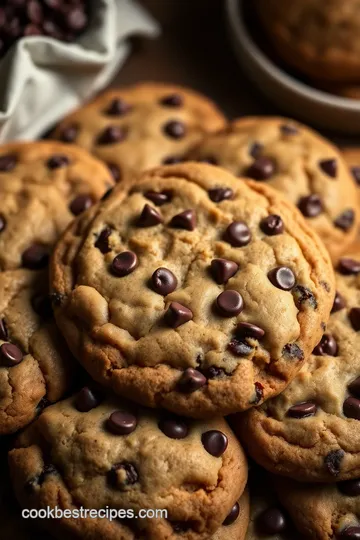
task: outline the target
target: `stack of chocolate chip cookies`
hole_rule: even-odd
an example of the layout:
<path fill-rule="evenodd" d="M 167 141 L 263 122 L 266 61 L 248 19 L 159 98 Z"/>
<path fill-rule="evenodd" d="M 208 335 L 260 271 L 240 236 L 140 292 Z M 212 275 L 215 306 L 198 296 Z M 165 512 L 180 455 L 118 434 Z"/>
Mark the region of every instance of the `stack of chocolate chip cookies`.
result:
<path fill-rule="evenodd" d="M 3 452 L 8 453 L 10 480 L 3 485 L 8 494 L 10 481 L 19 505 L 27 511 L 56 510 L 61 514 L 36 523 L 49 539 L 108 540 L 239 540 L 356 539 L 360 537 L 360 362 L 357 358 L 360 341 L 360 245 L 355 244 L 359 222 L 358 165 L 321 136 L 294 121 L 280 118 L 245 118 L 228 123 L 213 102 L 191 90 L 162 84 L 147 83 L 106 93 L 62 121 L 52 134 L 54 141 L 9 144 L 0 148 L 0 291 L 0 429 Z M 19 520 L 20 510 L 4 511 L 6 494 L 0 510 L 9 531 L 23 530 L 25 540 L 33 537 L 27 522 Z"/>

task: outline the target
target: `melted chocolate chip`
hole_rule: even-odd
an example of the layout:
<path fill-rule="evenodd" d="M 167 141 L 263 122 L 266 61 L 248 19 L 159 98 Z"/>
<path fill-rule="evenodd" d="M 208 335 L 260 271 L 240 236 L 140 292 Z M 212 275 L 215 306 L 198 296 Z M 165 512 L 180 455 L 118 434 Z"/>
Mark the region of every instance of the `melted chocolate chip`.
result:
<path fill-rule="evenodd" d="M 35 243 L 22 253 L 22 266 L 26 268 L 34 270 L 43 268 L 48 265 L 49 255 L 48 248 L 41 244 Z"/>
<path fill-rule="evenodd" d="M 263 398 L 263 389 L 264 389 L 263 385 L 259 382 L 255 382 L 254 386 L 255 388 L 255 395 L 253 399 L 250 403 L 250 404 L 254 405 L 258 405 Z"/>
<path fill-rule="evenodd" d="M 279 508 L 270 508 L 264 511 L 258 516 L 257 521 L 257 525 L 262 533 L 268 535 L 274 535 L 283 532 L 286 528 L 287 525 L 285 516 L 283 512 Z"/>
<path fill-rule="evenodd" d="M 359 398 L 360 400 L 360 376 L 359 376 L 349 384 L 347 388 L 351 394 Z"/>
<path fill-rule="evenodd" d="M 214 188 L 209 190 L 208 193 L 209 197 L 213 202 L 218 203 L 224 200 L 230 200 L 233 198 L 234 194 L 232 188 L 220 187 L 218 188 Z"/>
<path fill-rule="evenodd" d="M 133 485 L 139 481 L 139 475 L 137 470 L 135 466 L 130 462 L 124 461 L 113 466 L 109 472 L 107 478 L 110 485 L 121 490 Z"/>
<path fill-rule="evenodd" d="M 358 307 L 356 307 L 351 309 L 348 315 L 352 326 L 355 331 L 360 331 L 360 308 Z"/>
<path fill-rule="evenodd" d="M 39 485 L 41 486 L 44 482 L 48 476 L 57 474 L 57 471 L 54 465 L 50 464 L 46 464 L 43 469 L 41 473 L 28 481 L 25 485 L 25 490 L 29 493 L 33 492 L 35 486 Z"/>
<path fill-rule="evenodd" d="M 198 159 L 196 160 L 200 163 L 205 163 L 217 166 L 219 163 L 218 159 L 215 156 L 211 155 L 207 155 L 209 156 L 205 156 Z"/>
<path fill-rule="evenodd" d="M 317 411 L 317 405 L 311 402 L 304 402 L 295 405 L 288 409 L 287 416 L 297 419 L 301 419 L 313 416 L 315 415 Z"/>
<path fill-rule="evenodd" d="M 7 326 L 5 320 L 6 319 L 1 319 L 0 322 L 0 339 L 4 341 L 7 341 L 8 339 L 8 333 Z"/>
<path fill-rule="evenodd" d="M 193 319 L 193 315 L 192 311 L 188 308 L 177 302 L 172 302 L 169 307 L 165 315 L 165 319 L 167 324 L 173 328 L 176 328 L 188 322 Z"/>
<path fill-rule="evenodd" d="M 20 349 L 16 345 L 6 342 L 8 343 L 3 343 L 0 347 L 0 357 L 1 365 L 8 367 L 12 367 L 18 365 L 23 359 L 23 355 Z"/>
<path fill-rule="evenodd" d="M 227 448 L 228 444 L 228 439 L 226 435 L 220 431 L 216 430 L 211 430 L 203 433 L 201 438 L 203 446 L 208 453 L 215 457 L 219 457 L 223 455 Z"/>
<path fill-rule="evenodd" d="M 86 194 L 83 194 L 79 195 L 70 203 L 69 208 L 73 215 L 77 216 L 86 210 L 90 208 L 93 204 L 93 200 L 90 195 Z"/>
<path fill-rule="evenodd" d="M 156 206 L 161 206 L 165 204 L 170 202 L 172 198 L 172 192 L 167 190 L 163 191 L 164 192 L 147 191 L 144 195 L 147 199 L 151 200 Z"/>
<path fill-rule="evenodd" d="M 116 183 L 120 182 L 121 178 L 121 171 L 119 167 L 116 164 L 112 163 L 107 163 L 107 166 L 111 174 L 113 179 Z"/>
<path fill-rule="evenodd" d="M 360 261 L 350 258 L 343 258 L 339 261 L 337 269 L 341 274 L 346 275 L 355 275 L 360 273 Z"/>
<path fill-rule="evenodd" d="M 187 437 L 189 430 L 188 426 L 185 421 L 180 418 L 166 418 L 161 420 L 158 425 L 160 430 L 168 437 L 172 439 L 183 439 Z"/>
<path fill-rule="evenodd" d="M 245 246 L 250 243 L 251 237 L 251 233 L 248 227 L 245 222 L 241 221 L 233 221 L 227 228 L 225 234 L 225 240 L 229 243 L 234 247 L 241 247 Z"/>
<path fill-rule="evenodd" d="M 292 360 L 292 359 L 303 360 L 304 358 L 304 354 L 300 347 L 295 343 L 288 343 L 283 347 L 283 351 L 282 352 L 285 357 L 286 358 Z"/>
<path fill-rule="evenodd" d="M 245 322 L 240 322 L 237 327 L 236 332 L 237 335 L 243 337 L 250 337 L 259 340 L 265 335 L 265 331 L 261 328 L 253 324 Z"/>
<path fill-rule="evenodd" d="M 247 169 L 245 174 L 250 178 L 259 181 L 267 180 L 271 178 L 275 173 L 276 167 L 274 160 L 267 157 L 263 156 L 257 158 L 251 166 Z"/>
<path fill-rule="evenodd" d="M 227 317 L 233 317 L 238 315 L 243 309 L 244 305 L 242 297 L 237 291 L 231 290 L 226 290 L 220 294 L 217 298 L 216 303 L 218 310 L 222 316 Z"/>
<path fill-rule="evenodd" d="M 105 114 L 109 116 L 122 116 L 129 112 L 132 108 L 130 105 L 121 98 L 115 98 L 109 105 L 107 109 L 105 110 Z"/>
<path fill-rule="evenodd" d="M 358 420 L 360 420 L 360 400 L 354 397 L 349 397 L 344 401 L 343 408 L 343 412 L 346 417 Z"/>
<path fill-rule="evenodd" d="M 284 225 L 282 220 L 280 216 L 276 215 L 269 215 L 261 221 L 260 226 L 261 230 L 267 235 L 272 236 L 277 235 L 283 233 L 284 229 Z"/>
<path fill-rule="evenodd" d="M 122 277 L 126 276 L 131 273 L 135 270 L 138 264 L 138 259 L 135 253 L 130 251 L 124 251 L 116 256 L 113 260 L 111 265 L 111 269 L 113 273 L 117 276 Z"/>
<path fill-rule="evenodd" d="M 354 210 L 350 209 L 348 209 L 343 212 L 335 219 L 334 224 L 336 227 L 342 229 L 343 231 L 347 231 L 353 226 L 355 218 L 355 214 Z"/>
<path fill-rule="evenodd" d="M 52 170 L 68 166 L 69 164 L 69 159 L 67 156 L 58 154 L 60 155 L 55 155 L 50 158 L 47 163 L 47 167 Z"/>
<path fill-rule="evenodd" d="M 302 197 L 298 202 L 298 207 L 301 212 L 304 216 L 309 218 L 313 218 L 317 216 L 323 212 L 323 205 L 320 197 L 316 194 L 310 194 L 312 195 Z"/>
<path fill-rule="evenodd" d="M 151 205 L 146 204 L 143 209 L 139 218 L 137 222 L 137 226 L 142 227 L 150 227 L 155 226 L 163 222 L 163 219 L 159 212 L 150 206 Z"/>
<path fill-rule="evenodd" d="M 295 276 L 291 269 L 287 267 L 281 266 L 273 269 L 268 273 L 268 277 L 271 283 L 276 287 L 282 290 L 287 291 L 291 290 L 294 286 L 296 281 Z"/>
<path fill-rule="evenodd" d="M 301 285 L 296 285 L 292 290 L 292 292 L 297 308 L 300 309 L 304 306 L 308 305 L 314 309 L 316 309 L 318 304 L 316 298 L 312 292 L 308 288 Z"/>
<path fill-rule="evenodd" d="M 175 290 L 177 286 L 177 279 L 175 275 L 169 270 L 165 268 L 158 268 L 153 274 L 151 280 L 152 289 L 157 293 L 163 296 L 165 296 L 169 294 Z"/>
<path fill-rule="evenodd" d="M 334 450 L 329 453 L 324 459 L 324 464 L 326 468 L 331 475 L 335 477 L 340 473 L 341 468 L 341 464 L 345 454 L 344 451 L 339 449 L 340 450 Z"/>
<path fill-rule="evenodd" d="M 163 128 L 164 133 L 170 137 L 175 139 L 179 139 L 183 138 L 186 134 L 186 127 L 184 123 L 180 121 L 173 120 L 166 123 Z"/>
<path fill-rule="evenodd" d="M 351 479 L 353 480 L 342 481 L 344 482 L 339 482 L 337 485 L 338 489 L 344 494 L 351 497 L 359 496 L 360 494 L 360 479 Z"/>
<path fill-rule="evenodd" d="M 223 526 L 227 526 L 231 525 L 236 521 L 238 517 L 240 512 L 240 508 L 239 503 L 235 503 L 230 512 L 226 518 L 223 523 Z"/>
<path fill-rule="evenodd" d="M 203 372 L 207 379 L 211 380 L 214 379 L 220 378 L 226 375 L 225 370 L 216 366 L 212 366 L 207 369 L 203 371 Z"/>
<path fill-rule="evenodd" d="M 352 527 L 347 527 L 341 531 L 342 532 L 336 534 L 336 538 L 339 540 L 360 540 L 360 526 L 350 526 Z"/>
<path fill-rule="evenodd" d="M 239 265 L 233 261 L 228 260 L 224 259 L 213 259 L 211 262 L 211 273 L 214 279 L 217 284 L 226 284 L 230 278 L 234 276 L 239 269 Z"/>
<path fill-rule="evenodd" d="M 186 210 L 176 215 L 171 219 L 170 224 L 172 227 L 177 228 L 184 229 L 189 231 L 193 231 L 196 227 L 196 215 L 194 210 Z"/>
<path fill-rule="evenodd" d="M 360 187 L 360 166 L 355 166 L 350 168 L 351 172 L 354 179 L 358 186 L 359 185 Z"/>
<path fill-rule="evenodd" d="M 0 215 L 0 232 L 2 232 L 6 227 L 6 221 L 5 217 L 1 214 Z"/>
<path fill-rule="evenodd" d="M 77 395 L 75 399 L 75 405 L 76 409 L 80 412 L 87 412 L 93 409 L 99 405 L 100 401 L 99 397 L 93 390 L 88 387 L 84 387 Z"/>
<path fill-rule="evenodd" d="M 344 299 L 340 293 L 336 292 L 334 301 L 333 306 L 331 312 L 332 313 L 339 311 L 344 308 L 346 304 Z"/>
<path fill-rule="evenodd" d="M 234 355 L 240 357 L 244 357 L 249 356 L 252 352 L 254 347 L 250 345 L 246 340 L 246 339 L 236 336 L 228 343 L 227 349 Z"/>
<path fill-rule="evenodd" d="M 264 147 L 264 145 L 260 143 L 255 141 L 256 142 L 253 142 L 249 148 L 249 155 L 255 159 L 259 157 Z"/>
<path fill-rule="evenodd" d="M 280 126 L 280 130 L 283 135 L 297 135 L 299 132 L 296 126 L 292 124 L 283 124 Z"/>
<path fill-rule="evenodd" d="M 126 137 L 127 133 L 122 127 L 118 126 L 110 126 L 106 128 L 100 135 L 97 140 L 97 144 L 101 145 L 105 145 L 117 143 L 122 142 Z"/>
<path fill-rule="evenodd" d="M 182 106 L 183 104 L 183 96 L 177 93 L 175 93 L 163 97 L 160 101 L 160 104 L 167 107 L 177 108 Z"/>
<path fill-rule="evenodd" d="M 325 356 L 325 355 L 332 356 L 337 356 L 338 352 L 338 347 L 337 343 L 335 339 L 332 335 L 328 334 L 324 334 L 321 339 L 320 343 L 314 348 L 313 353 L 314 355 Z"/>
<path fill-rule="evenodd" d="M 199 371 L 195 369 L 191 368 L 187 368 L 184 372 L 179 381 L 178 385 L 181 392 L 190 394 L 196 391 L 205 385 L 207 381 L 205 376 Z"/>
<path fill-rule="evenodd" d="M 168 156 L 162 160 L 162 164 L 165 165 L 170 165 L 182 163 L 184 160 L 184 158 L 180 156 Z"/>
<path fill-rule="evenodd" d="M 328 159 L 320 161 L 319 162 L 319 166 L 322 171 L 328 176 L 332 178 L 336 178 L 337 174 L 337 163 L 336 159 Z"/>
<path fill-rule="evenodd" d="M 109 253 L 111 250 L 111 248 L 109 244 L 109 239 L 111 235 L 112 231 L 109 227 L 107 227 L 102 230 L 97 239 L 95 243 L 95 247 L 99 249 L 103 254 Z"/>
<path fill-rule="evenodd" d="M 64 128 L 61 132 L 59 138 L 62 142 L 70 143 L 74 142 L 78 134 L 79 130 L 79 126 L 75 124 L 73 124 Z"/>
<path fill-rule="evenodd" d="M 113 433 L 117 435 L 126 435 L 132 433 L 136 429 L 137 425 L 137 418 L 133 414 L 123 411 L 114 411 L 110 416 L 107 421 L 107 428 Z"/>
<path fill-rule="evenodd" d="M 11 154 L 7 155 L 0 156 L 0 172 L 8 172 L 12 171 L 15 167 L 17 163 L 17 157 L 14 155 L 9 155 Z"/>

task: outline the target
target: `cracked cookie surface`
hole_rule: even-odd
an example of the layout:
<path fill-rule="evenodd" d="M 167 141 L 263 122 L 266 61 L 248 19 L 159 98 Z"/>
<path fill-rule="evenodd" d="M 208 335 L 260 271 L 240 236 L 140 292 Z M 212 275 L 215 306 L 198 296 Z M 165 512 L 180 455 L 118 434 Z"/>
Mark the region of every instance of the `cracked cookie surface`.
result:
<path fill-rule="evenodd" d="M 225 118 L 215 105 L 207 98 L 189 89 L 173 85 L 157 83 L 143 83 L 133 86 L 107 92 L 101 95 L 63 120 L 56 129 L 52 137 L 63 141 L 75 143 L 89 151 L 108 165 L 116 181 L 123 180 L 146 169 L 166 163 L 174 163 L 182 159 L 192 146 L 198 142 L 204 133 L 220 129 L 225 123 Z"/>
<path fill-rule="evenodd" d="M 298 69 L 303 73 L 322 82 L 349 83 L 359 82 L 360 64 L 359 60 L 360 46 L 359 34 L 360 26 L 360 5 L 358 0 L 328 0 L 324 10 L 324 4 L 315 0 L 294 0 L 290 3 L 286 3 L 281 0 L 256 0 L 254 5 L 257 9 L 261 23 L 280 58 L 286 61 L 289 65 Z"/>
<path fill-rule="evenodd" d="M 46 266 L 50 251 L 60 234 L 74 217 L 93 204 L 113 185 L 113 181 L 106 167 L 83 150 L 76 147 L 55 142 L 32 142 L 28 143 L 11 143 L 0 146 L 0 271 L 22 268 L 38 269 Z"/>
<path fill-rule="evenodd" d="M 350 257 L 341 258 L 337 266 L 336 279 L 337 292 L 332 313 L 325 333 L 310 359 L 302 368 L 296 377 L 281 395 L 269 401 L 258 409 L 251 411 L 238 419 L 239 432 L 253 458 L 269 470 L 301 481 L 328 482 L 351 479 L 360 475 L 360 438 L 359 434 L 360 408 L 360 363 L 359 359 L 360 337 L 360 249 L 357 256 L 352 252 Z"/>
<path fill-rule="evenodd" d="M 95 380 L 113 388 L 114 392 L 153 407 L 160 406 L 186 416 L 203 417 L 247 409 L 280 392 L 295 375 L 320 338 L 322 325 L 327 322 L 334 297 L 333 271 L 324 247 L 296 209 L 274 190 L 256 183 L 240 181 L 221 169 L 205 164 L 185 164 L 163 167 L 143 174 L 135 183 L 117 187 L 109 197 L 73 223 L 57 245 L 52 262 L 52 287 L 59 300 L 54 307 L 57 321 L 71 349 Z"/>
<path fill-rule="evenodd" d="M 203 141 L 188 155 L 190 159 L 209 161 L 231 171 L 235 176 L 250 177 L 259 182 L 268 184 L 281 192 L 300 209 L 308 222 L 321 237 L 334 260 L 355 240 L 359 220 L 358 201 L 355 184 L 339 151 L 328 141 L 307 127 L 289 119 L 268 117 L 250 117 L 236 120 L 223 130 L 217 133 L 205 136 Z"/>
<path fill-rule="evenodd" d="M 75 396 L 47 408 L 18 438 L 15 449 L 9 453 L 10 468 L 16 496 L 24 508 L 59 507 L 63 509 L 75 509 L 82 506 L 88 509 L 102 509 L 106 507 L 132 510 L 136 516 L 141 509 L 167 510 L 167 518 L 110 520 L 104 519 L 60 519 L 53 523 L 48 522 L 49 531 L 59 539 L 70 533 L 79 538 L 115 540 L 121 537 L 125 540 L 167 540 L 179 538 L 186 540 L 204 540 L 209 538 L 233 512 L 234 505 L 244 491 L 247 478 L 247 465 L 245 456 L 233 433 L 223 419 L 217 417 L 204 423 L 138 407 L 112 396 L 102 397 L 86 386 Z"/>

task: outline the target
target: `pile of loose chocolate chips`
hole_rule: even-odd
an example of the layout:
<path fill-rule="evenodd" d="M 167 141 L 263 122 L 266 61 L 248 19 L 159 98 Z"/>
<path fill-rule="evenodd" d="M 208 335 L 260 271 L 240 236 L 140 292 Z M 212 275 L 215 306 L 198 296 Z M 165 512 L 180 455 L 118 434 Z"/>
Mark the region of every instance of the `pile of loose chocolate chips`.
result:
<path fill-rule="evenodd" d="M 89 16 L 89 0 L 0 0 L 0 57 L 4 56 L 5 54 L 15 42 L 23 37 L 43 35 L 67 42 L 72 42 L 85 30 L 88 24 Z"/>

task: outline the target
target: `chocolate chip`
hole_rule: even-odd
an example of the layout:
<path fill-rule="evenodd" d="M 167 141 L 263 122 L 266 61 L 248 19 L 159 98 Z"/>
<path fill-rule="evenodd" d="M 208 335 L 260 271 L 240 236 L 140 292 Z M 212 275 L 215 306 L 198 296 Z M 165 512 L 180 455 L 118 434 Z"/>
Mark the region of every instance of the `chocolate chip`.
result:
<path fill-rule="evenodd" d="M 107 163 L 107 166 L 111 174 L 113 179 L 116 183 L 120 182 L 121 178 L 121 171 L 119 167 L 116 164 L 112 163 Z"/>
<path fill-rule="evenodd" d="M 353 226 L 355 218 L 355 214 L 353 209 L 348 209 L 343 212 L 335 219 L 334 224 L 336 227 L 342 229 L 343 231 L 347 231 Z"/>
<path fill-rule="evenodd" d="M 346 529 L 344 529 L 339 533 L 337 533 L 336 538 L 339 540 L 360 540 L 360 527 L 356 526 L 351 526 L 353 527 L 346 527 Z"/>
<path fill-rule="evenodd" d="M 344 494 L 351 497 L 358 496 L 360 495 L 360 479 L 351 479 L 353 480 L 342 481 L 344 482 L 339 482 L 337 485 L 338 489 Z"/>
<path fill-rule="evenodd" d="M 249 356 L 252 352 L 254 348 L 244 339 L 240 337 L 235 336 L 229 343 L 227 347 L 227 348 L 230 352 L 236 356 L 240 357 L 244 357 Z"/>
<path fill-rule="evenodd" d="M 156 270 L 153 274 L 151 280 L 152 289 L 157 293 L 163 296 L 165 296 L 169 294 L 175 290 L 177 286 L 177 279 L 175 275 L 169 270 L 165 268 L 161 267 Z"/>
<path fill-rule="evenodd" d="M 62 294 L 58 292 L 55 292 L 50 294 L 50 299 L 52 304 L 56 306 L 61 306 L 63 303 L 65 299 L 65 295 Z"/>
<path fill-rule="evenodd" d="M 176 93 L 175 93 L 163 97 L 160 101 L 160 104 L 167 107 L 172 107 L 177 108 L 182 106 L 183 104 L 183 98 L 180 94 Z"/>
<path fill-rule="evenodd" d="M 110 485 L 119 489 L 124 489 L 128 486 L 134 485 L 139 479 L 139 475 L 137 470 L 135 466 L 130 462 L 124 461 L 113 466 L 111 470 L 108 473 L 107 478 Z"/>
<path fill-rule="evenodd" d="M 196 228 L 196 215 L 194 210 L 186 210 L 176 215 L 171 219 L 170 224 L 173 227 L 187 230 L 192 231 Z"/>
<path fill-rule="evenodd" d="M 112 231 L 109 227 L 105 227 L 101 232 L 98 237 L 95 243 L 95 247 L 99 249 L 103 254 L 109 253 L 111 250 L 111 248 L 109 244 L 109 239 L 111 235 Z"/>
<path fill-rule="evenodd" d="M 283 532 L 286 528 L 287 525 L 285 516 L 283 512 L 278 508 L 273 507 L 268 509 L 264 511 L 258 516 L 257 521 L 257 525 L 262 533 L 268 535 L 274 535 Z"/>
<path fill-rule="evenodd" d="M 24 251 L 22 255 L 22 266 L 26 268 L 34 270 L 44 268 L 48 264 L 49 256 L 48 248 L 41 244 L 35 243 Z"/>
<path fill-rule="evenodd" d="M 224 239 L 234 247 L 241 247 L 245 246 L 250 243 L 251 237 L 251 233 L 248 227 L 245 222 L 241 221 L 234 221 L 227 227 Z"/>
<path fill-rule="evenodd" d="M 196 160 L 200 163 L 205 163 L 213 165 L 219 165 L 219 161 L 218 160 L 215 156 L 211 155 L 207 155 L 209 156 L 205 156 L 198 159 Z"/>
<path fill-rule="evenodd" d="M 81 194 L 83 195 L 79 195 L 70 203 L 69 208 L 73 215 L 77 216 L 83 212 L 88 209 L 93 205 L 93 201 L 91 197 L 90 196 L 86 194 Z"/>
<path fill-rule="evenodd" d="M 70 143 L 74 142 L 78 134 L 79 130 L 79 126 L 75 124 L 73 124 L 64 128 L 61 132 L 59 138 L 62 142 Z"/>
<path fill-rule="evenodd" d="M 75 401 L 75 406 L 78 411 L 83 412 L 87 412 L 93 409 L 99 405 L 100 401 L 99 397 L 95 394 L 93 390 L 88 387 L 84 387 L 77 395 Z"/>
<path fill-rule="evenodd" d="M 283 124 L 280 126 L 280 130 L 282 134 L 287 135 L 297 135 L 299 132 L 296 126 L 292 124 Z"/>
<path fill-rule="evenodd" d="M 136 429 L 137 425 L 137 418 L 133 414 L 123 411 L 114 411 L 110 416 L 107 421 L 107 426 L 110 431 L 115 434 L 120 435 L 126 435 L 132 433 Z"/>
<path fill-rule="evenodd" d="M 333 476 L 337 476 L 340 472 L 342 460 L 343 460 L 345 453 L 344 451 L 339 449 L 340 450 L 334 450 L 329 453 L 324 459 L 324 463 L 326 468 L 331 475 Z"/>
<path fill-rule="evenodd" d="M 356 183 L 360 186 L 360 166 L 355 166 L 350 168 L 351 172 Z"/>
<path fill-rule="evenodd" d="M 226 375 L 225 370 L 216 366 L 212 366 L 205 370 L 203 370 L 203 372 L 207 379 L 211 380 L 214 379 L 224 377 L 222 376 Z"/>
<path fill-rule="evenodd" d="M 138 259 L 135 253 L 130 251 L 124 251 L 116 256 L 113 260 L 111 266 L 112 272 L 117 276 L 122 277 L 126 276 L 131 273 L 135 270 L 138 264 Z"/>
<path fill-rule="evenodd" d="M 137 222 L 137 226 L 142 227 L 150 227 L 155 226 L 163 222 L 163 219 L 159 212 L 152 207 L 150 205 L 146 204 L 143 209 L 140 216 L 139 217 Z"/>
<path fill-rule="evenodd" d="M 6 227 L 6 221 L 5 217 L 1 214 L 0 215 L 0 232 L 2 232 Z"/>
<path fill-rule="evenodd" d="M 288 359 L 294 359 L 303 360 L 304 358 L 304 354 L 300 347 L 295 343 L 287 343 L 283 348 L 282 352 L 284 356 Z"/>
<path fill-rule="evenodd" d="M 0 338 L 1 340 L 6 341 L 8 338 L 8 333 L 7 326 L 5 320 L 6 319 L 1 319 L 0 322 Z"/>
<path fill-rule="evenodd" d="M 207 381 L 205 376 L 199 371 L 195 369 L 191 368 L 187 368 L 184 372 L 179 381 L 179 388 L 182 392 L 190 394 L 196 391 L 205 385 Z"/>
<path fill-rule="evenodd" d="M 269 215 L 269 216 L 263 219 L 260 224 L 260 227 L 263 232 L 268 235 L 271 236 L 277 235 L 283 233 L 284 229 L 284 225 L 282 220 L 280 216 L 276 215 Z"/>
<path fill-rule="evenodd" d="M 287 267 L 281 266 L 273 269 L 268 273 L 268 277 L 271 283 L 276 287 L 282 290 L 287 291 L 291 290 L 294 286 L 296 281 L 295 276 L 291 269 Z"/>
<path fill-rule="evenodd" d="M 316 194 L 311 194 L 311 195 L 300 198 L 298 202 L 298 207 L 301 212 L 305 217 L 312 218 L 317 216 L 323 212 L 323 205 L 320 197 Z"/>
<path fill-rule="evenodd" d="M 43 484 L 47 476 L 57 474 L 57 471 L 53 464 L 46 464 L 40 474 L 34 477 L 27 481 L 24 487 L 26 492 L 31 493 L 33 492 L 36 486 L 41 485 Z"/>
<path fill-rule="evenodd" d="M 208 193 L 210 199 L 214 202 L 218 203 L 224 200 L 230 200 L 233 198 L 234 194 L 232 188 L 220 187 L 218 188 L 214 188 L 209 190 Z"/>
<path fill-rule="evenodd" d="M 239 269 L 239 265 L 233 261 L 225 259 L 213 259 L 211 262 L 211 273 L 216 283 L 221 284 L 226 284 L 231 277 L 233 277 L 238 270 Z"/>
<path fill-rule="evenodd" d="M 351 309 L 348 315 L 352 326 L 355 331 L 360 331 L 360 308 L 358 307 L 356 307 Z"/>
<path fill-rule="evenodd" d="M 190 530 L 191 529 L 191 525 L 186 522 L 182 521 L 173 521 L 172 524 L 173 531 L 178 534 L 181 534 L 186 532 Z"/>
<path fill-rule="evenodd" d="M 228 444 L 228 439 L 226 435 L 220 431 L 216 430 L 211 430 L 202 434 L 201 440 L 204 447 L 206 451 L 210 454 L 215 457 L 219 457 L 223 455 L 227 448 Z"/>
<path fill-rule="evenodd" d="M 260 143 L 255 141 L 256 142 L 253 142 L 249 148 L 249 155 L 255 159 L 256 158 L 258 158 L 262 151 L 264 147 L 264 145 Z"/>
<path fill-rule="evenodd" d="M 322 171 L 328 176 L 334 179 L 337 175 L 337 163 L 336 159 L 327 159 L 325 160 L 319 161 L 319 166 Z"/>
<path fill-rule="evenodd" d="M 14 155 L 2 155 L 4 156 L 0 156 L 0 172 L 8 172 L 12 171 L 15 167 L 17 163 L 17 157 Z"/>
<path fill-rule="evenodd" d="M 350 258 L 341 258 L 339 262 L 337 267 L 337 271 L 343 275 L 355 275 L 360 273 L 360 261 Z"/>
<path fill-rule="evenodd" d="M 246 171 L 246 176 L 252 179 L 259 181 L 267 180 L 271 178 L 274 174 L 276 169 L 275 163 L 273 159 L 263 156 L 257 158 L 254 162 Z"/>
<path fill-rule="evenodd" d="M 344 414 L 346 417 L 355 419 L 360 420 L 360 400 L 356 398 L 352 397 L 348 397 L 344 402 L 343 406 L 343 410 Z"/>
<path fill-rule="evenodd" d="M 349 392 L 360 399 L 360 377 L 358 377 L 350 383 L 347 388 L 348 388 Z"/>
<path fill-rule="evenodd" d="M 162 160 L 162 164 L 165 165 L 170 165 L 182 163 L 184 160 L 184 158 L 180 156 L 168 156 Z"/>
<path fill-rule="evenodd" d="M 227 526 L 231 525 L 236 521 L 238 517 L 240 512 L 240 508 L 239 503 L 236 502 L 232 508 L 230 512 L 226 518 L 223 523 L 223 526 Z"/>
<path fill-rule="evenodd" d="M 180 418 L 165 418 L 160 421 L 158 425 L 160 430 L 168 437 L 172 439 L 183 439 L 187 437 L 189 430 L 188 426 L 185 421 Z"/>
<path fill-rule="evenodd" d="M 183 138 L 186 134 L 186 127 L 184 123 L 180 121 L 173 120 L 166 123 L 163 127 L 163 129 L 164 133 L 170 137 L 175 139 L 179 139 Z"/>
<path fill-rule="evenodd" d="M 313 353 L 314 355 L 325 356 L 325 355 L 332 356 L 337 356 L 338 352 L 338 347 L 337 343 L 335 339 L 332 335 L 328 334 L 324 334 L 321 339 L 320 343 L 314 348 Z"/>
<path fill-rule="evenodd" d="M 36 313 L 44 319 L 50 319 L 53 315 L 51 300 L 49 295 L 38 294 L 32 297 L 31 302 L 33 308 Z"/>
<path fill-rule="evenodd" d="M 297 308 L 300 309 L 305 305 L 306 306 L 308 305 L 314 309 L 318 306 L 316 298 L 312 292 L 308 288 L 301 285 L 296 285 L 292 290 L 292 292 Z"/>
<path fill-rule="evenodd" d="M 251 405 L 258 405 L 263 398 L 263 389 L 264 389 L 263 385 L 259 382 L 255 382 L 254 386 L 255 390 L 255 394 L 254 398 L 250 402 Z"/>
<path fill-rule="evenodd" d="M 226 290 L 221 293 L 217 298 L 216 303 L 218 310 L 222 316 L 226 317 L 230 317 L 237 316 L 243 309 L 244 305 L 242 296 L 237 291 L 233 290 Z"/>
<path fill-rule="evenodd" d="M 317 411 L 317 405 L 311 402 L 304 402 L 295 405 L 288 409 L 287 414 L 287 416 L 292 418 L 299 419 L 310 417 L 315 415 Z"/>
<path fill-rule="evenodd" d="M 344 299 L 340 293 L 336 292 L 334 301 L 333 306 L 331 312 L 332 313 L 339 311 L 344 308 L 346 304 Z"/>
<path fill-rule="evenodd" d="M 103 195 L 102 194 L 101 201 L 103 201 L 109 198 L 112 193 L 114 188 L 113 187 L 109 188 Z"/>
<path fill-rule="evenodd" d="M 61 168 L 66 166 L 69 165 L 69 159 L 67 156 L 58 154 L 60 155 L 55 155 L 50 158 L 47 162 L 47 166 L 48 168 L 53 170 L 54 169 Z"/>
<path fill-rule="evenodd" d="M 236 334 L 242 337 L 250 337 L 259 340 L 265 335 L 265 331 L 261 328 L 253 324 L 245 322 L 240 322 L 237 327 L 236 332 Z"/>
<path fill-rule="evenodd" d="M 147 199 L 151 200 L 156 206 L 161 206 L 165 204 L 170 202 L 172 198 L 172 192 L 168 190 L 166 190 L 162 192 L 151 191 L 147 191 L 144 195 Z"/>
<path fill-rule="evenodd" d="M 0 350 L 1 364 L 4 366 L 11 367 L 15 366 L 20 363 L 23 359 L 23 355 L 20 349 L 16 345 L 6 342 L 8 343 L 4 343 L 0 346 Z"/>
<path fill-rule="evenodd" d="M 193 315 L 192 311 L 188 308 L 177 302 L 172 302 L 169 307 L 165 315 L 165 319 L 168 325 L 173 328 L 176 328 L 188 322 L 193 319 Z"/>
<path fill-rule="evenodd" d="M 105 145 L 110 144 L 122 142 L 126 137 L 127 133 L 122 127 L 118 126 L 109 126 L 101 133 L 97 140 L 97 144 L 101 145 Z"/>
<path fill-rule="evenodd" d="M 105 114 L 109 116 L 122 116 L 129 112 L 132 108 L 132 107 L 121 98 L 116 98 L 112 100 L 107 109 L 105 110 Z"/>

